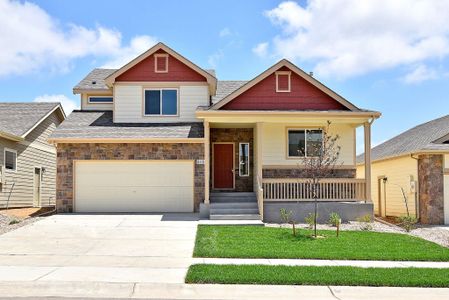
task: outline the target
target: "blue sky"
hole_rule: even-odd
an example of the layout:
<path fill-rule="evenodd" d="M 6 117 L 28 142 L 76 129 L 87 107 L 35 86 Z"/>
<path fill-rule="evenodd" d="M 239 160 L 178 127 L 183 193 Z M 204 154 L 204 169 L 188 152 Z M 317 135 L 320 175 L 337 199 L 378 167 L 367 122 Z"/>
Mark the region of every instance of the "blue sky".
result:
<path fill-rule="evenodd" d="M 0 101 L 62 101 L 68 110 L 78 106 L 79 97 L 72 94 L 72 87 L 94 67 L 107 66 L 117 67 L 145 50 L 158 41 L 162 41 L 199 65 L 216 69 L 219 79 L 251 79 L 284 56 L 306 71 L 314 71 L 315 77 L 360 107 L 381 111 L 384 116 L 375 122 L 373 129 L 373 143 L 378 144 L 417 124 L 449 113 L 449 1 L 389 0 L 360 1 L 354 0 L 331 0 L 290 2 L 249 0 L 241 1 L 86 1 L 18 1 L 0 0 L 0 90 Z M 364 140 L 359 138 L 358 147 Z"/>

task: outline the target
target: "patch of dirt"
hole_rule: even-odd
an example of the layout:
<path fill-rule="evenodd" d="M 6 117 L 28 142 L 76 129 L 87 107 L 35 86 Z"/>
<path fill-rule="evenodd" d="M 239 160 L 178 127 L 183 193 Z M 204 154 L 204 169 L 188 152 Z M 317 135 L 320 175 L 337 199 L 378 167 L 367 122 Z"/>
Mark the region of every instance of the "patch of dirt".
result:
<path fill-rule="evenodd" d="M 26 207 L 22 208 L 12 208 L 5 210 L 7 209 L 0 209 L 0 214 L 18 218 L 23 219 L 36 216 L 53 211 L 55 207 L 43 207 L 39 208 L 33 207 Z"/>

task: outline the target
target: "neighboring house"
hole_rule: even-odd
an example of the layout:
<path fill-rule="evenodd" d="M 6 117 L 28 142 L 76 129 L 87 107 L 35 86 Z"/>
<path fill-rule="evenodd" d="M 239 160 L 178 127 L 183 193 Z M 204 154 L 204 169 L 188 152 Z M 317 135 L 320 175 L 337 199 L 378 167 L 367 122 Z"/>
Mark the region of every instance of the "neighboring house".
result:
<path fill-rule="evenodd" d="M 407 211 L 402 190 L 406 197 L 410 214 L 419 217 L 421 223 L 428 224 L 449 224 L 449 115 L 417 126 L 373 148 L 371 152 L 372 164 L 372 198 L 374 203 L 375 213 L 381 216 L 397 216 L 406 215 Z M 357 171 L 360 178 L 364 177 L 363 154 L 357 157 L 358 163 Z"/>
<path fill-rule="evenodd" d="M 356 178 L 355 149 L 355 129 L 360 126 L 365 126 L 365 140 L 370 148 L 370 127 L 373 120 L 381 115 L 377 112 L 361 110 L 288 61 L 283 59 L 250 81 L 217 81 L 214 71 L 202 69 L 164 44 L 160 43 L 118 70 L 95 69 L 74 88 L 74 93 L 81 95 L 81 110 L 73 112 L 49 139 L 58 145 L 57 208 L 60 212 L 199 212 L 214 219 L 263 218 L 268 221 L 279 220 L 279 207 L 289 207 L 299 214 L 304 213 L 311 202 L 310 195 L 304 190 L 305 182 L 303 177 L 299 163 L 308 144 L 321 141 L 323 127 L 331 120 L 333 133 L 340 136 L 341 156 L 335 177 L 323 180 L 322 206 L 325 211 L 339 211 L 345 219 L 372 212 L 368 182 Z"/>
<path fill-rule="evenodd" d="M 59 103 L 0 103 L 0 208 L 11 207 L 41 207 L 55 205 L 56 193 L 56 148 L 47 141 L 48 137 L 65 118 L 64 113 Z"/>

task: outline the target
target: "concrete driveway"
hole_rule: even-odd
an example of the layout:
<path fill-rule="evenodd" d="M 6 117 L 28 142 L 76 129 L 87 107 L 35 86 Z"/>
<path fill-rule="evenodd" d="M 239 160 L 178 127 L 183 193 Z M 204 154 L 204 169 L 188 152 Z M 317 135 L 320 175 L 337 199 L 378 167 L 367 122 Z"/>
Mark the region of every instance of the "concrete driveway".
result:
<path fill-rule="evenodd" d="M 55 282 L 63 281 L 78 282 L 105 282 L 182 283 L 191 260 L 198 221 L 198 216 L 194 214 L 156 214 L 146 215 L 130 214 L 108 215 L 88 214 L 84 215 L 72 214 L 63 214 L 51 216 L 32 224 L 0 236 L 0 282 L 8 281 L 23 282 L 27 281 L 40 282 L 48 281 Z"/>

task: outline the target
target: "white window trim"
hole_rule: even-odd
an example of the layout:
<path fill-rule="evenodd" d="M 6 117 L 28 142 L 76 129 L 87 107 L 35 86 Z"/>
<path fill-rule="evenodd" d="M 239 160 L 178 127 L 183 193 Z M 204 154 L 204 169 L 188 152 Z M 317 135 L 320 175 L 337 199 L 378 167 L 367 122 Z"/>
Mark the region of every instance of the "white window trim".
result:
<path fill-rule="evenodd" d="M 3 162 L 4 162 L 5 171 L 12 172 L 17 172 L 18 162 L 18 158 L 17 151 L 9 148 L 4 147 L 4 158 Z M 15 169 L 10 169 L 6 168 L 6 152 L 11 152 L 15 153 Z"/>
<path fill-rule="evenodd" d="M 291 71 L 277 71 L 276 73 L 275 71 L 276 77 L 276 92 L 291 92 Z M 279 80 L 278 82 L 279 75 L 283 76 L 287 75 L 288 77 L 288 88 L 287 90 L 283 90 L 279 89 Z"/>
<path fill-rule="evenodd" d="M 112 104 L 114 100 L 112 95 L 90 95 L 92 96 L 88 96 L 88 103 L 91 104 Z M 108 97 L 112 98 L 112 101 L 110 102 L 91 102 L 90 98 L 96 98 L 98 97 Z"/>
<path fill-rule="evenodd" d="M 169 55 L 167 54 L 154 54 L 154 72 L 157 73 L 168 73 L 168 59 Z M 165 70 L 158 70 L 158 58 L 165 58 Z"/>
<path fill-rule="evenodd" d="M 250 176 L 250 143 L 248 142 L 243 142 L 239 143 L 239 176 L 240 177 L 246 177 Z M 241 145 L 244 144 L 248 145 L 248 174 L 246 174 L 242 175 L 241 169 L 240 165 L 241 167 L 240 159 L 242 155 L 241 150 Z"/>
<path fill-rule="evenodd" d="M 316 156 L 308 156 L 307 153 L 307 131 L 314 130 L 320 130 L 323 138 L 323 128 L 287 128 L 286 145 L 286 150 L 287 158 L 290 159 L 298 159 L 312 157 L 318 157 Z M 289 132 L 292 131 L 301 131 L 301 130 L 305 131 L 305 147 L 304 151 L 305 155 L 303 156 L 290 156 L 289 153 Z"/>
<path fill-rule="evenodd" d="M 143 91 L 143 116 L 148 117 L 179 117 L 179 111 L 180 107 L 179 102 L 179 89 L 177 88 L 145 88 Z M 162 106 L 162 91 L 164 90 L 176 90 L 177 92 L 177 114 L 173 115 L 166 115 L 162 114 L 163 107 Z M 160 114 L 146 114 L 145 112 L 146 110 L 145 91 L 152 91 L 150 90 L 160 91 Z"/>

